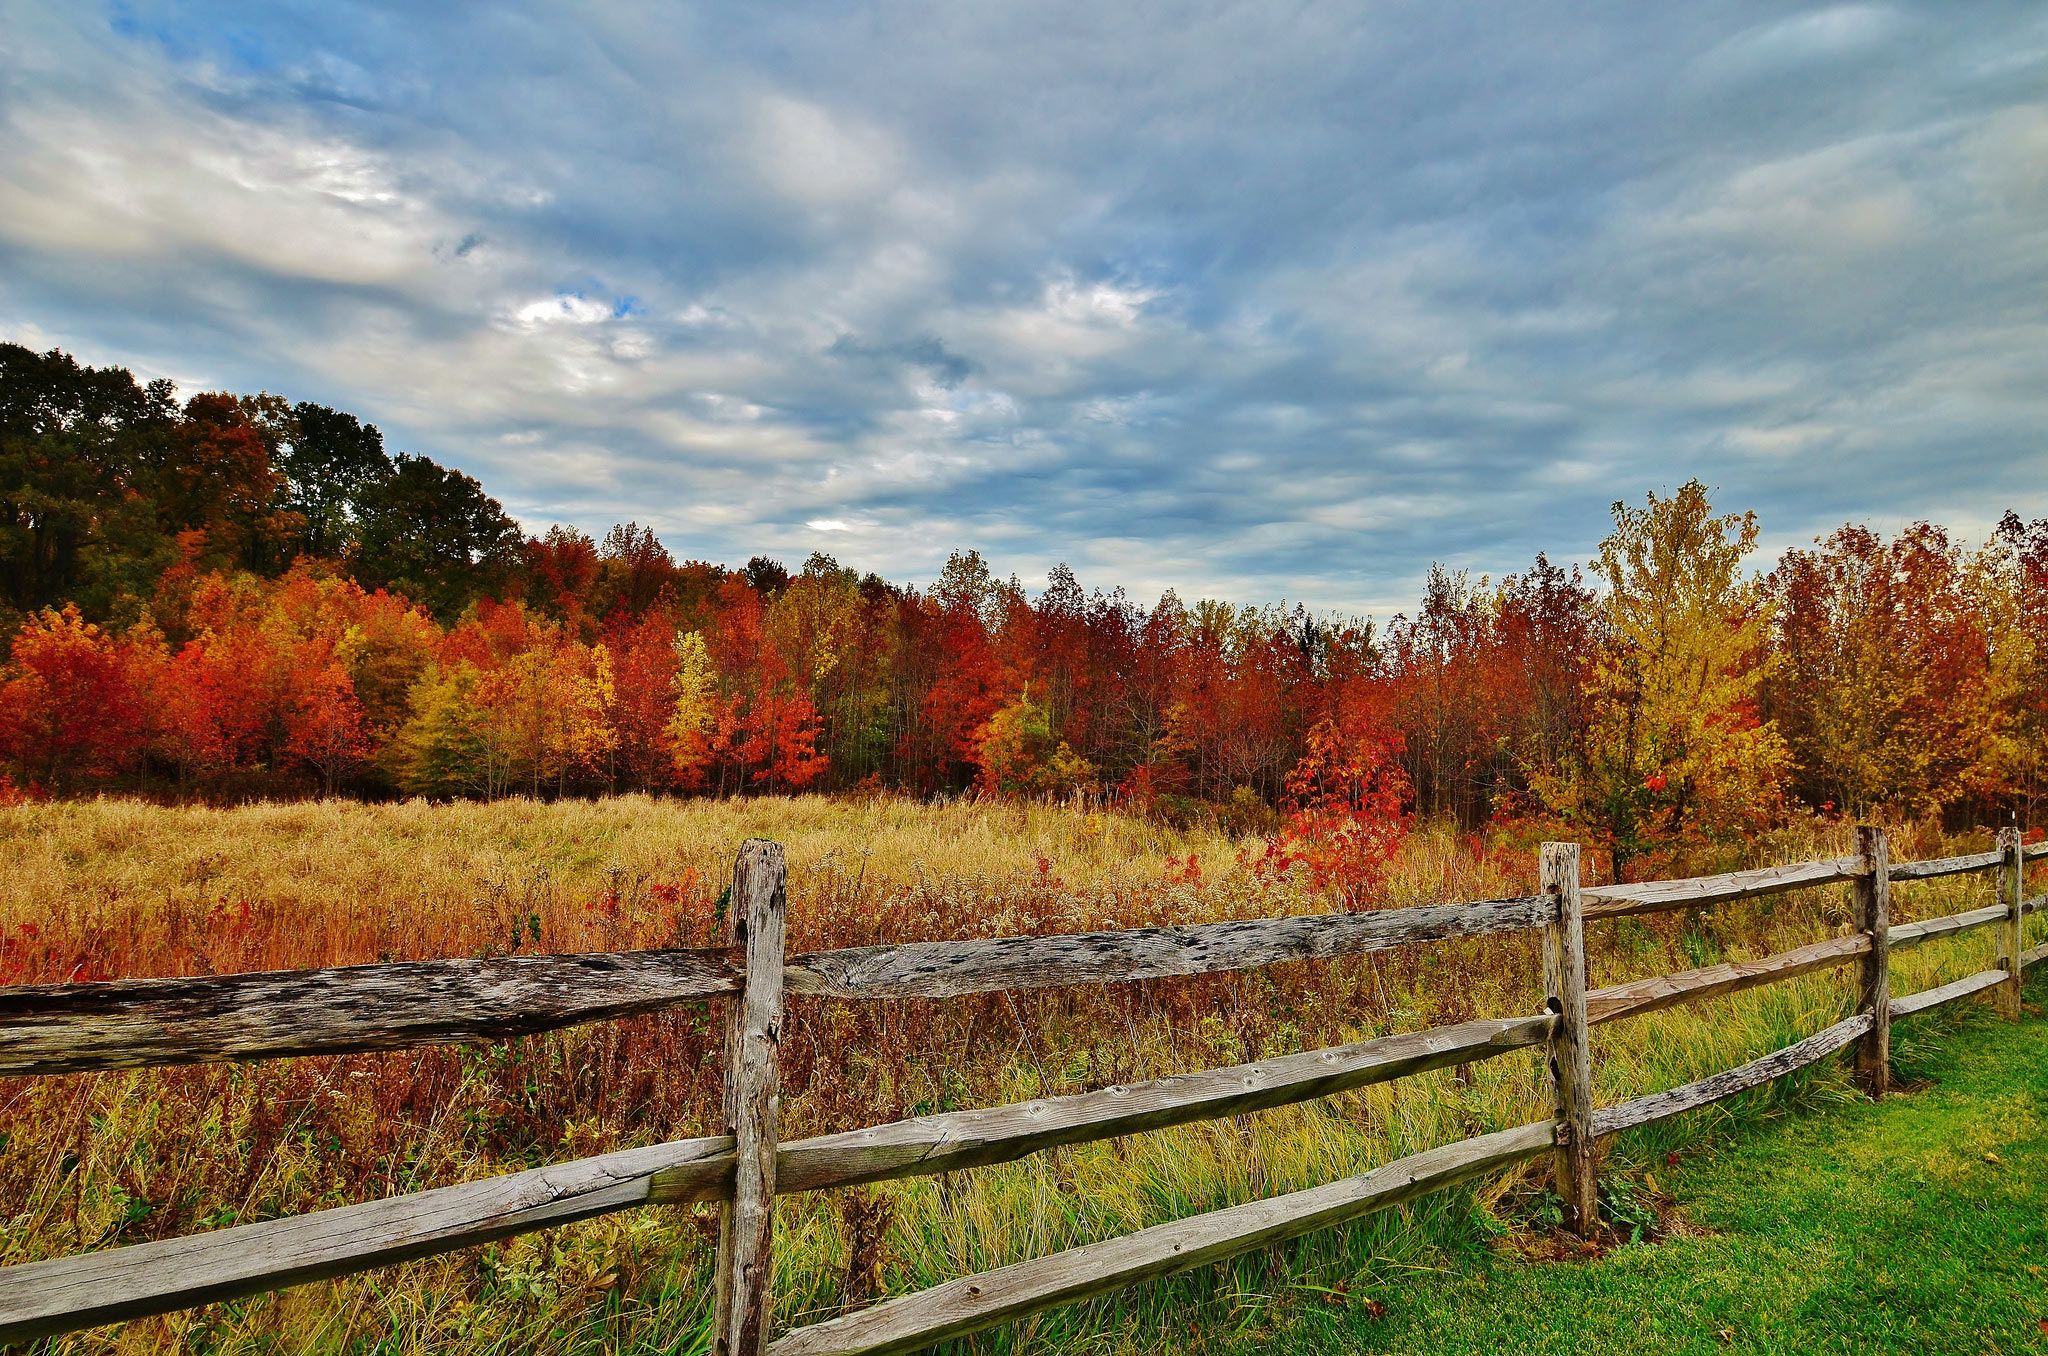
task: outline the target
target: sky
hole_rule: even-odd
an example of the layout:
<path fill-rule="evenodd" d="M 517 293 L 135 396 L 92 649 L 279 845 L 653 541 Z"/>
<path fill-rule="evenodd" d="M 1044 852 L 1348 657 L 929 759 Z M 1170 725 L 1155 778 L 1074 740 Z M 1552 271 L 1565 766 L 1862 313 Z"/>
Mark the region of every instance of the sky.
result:
<path fill-rule="evenodd" d="M 801 561 L 813 550 L 902 582 L 929 582 L 951 550 L 972 548 L 1031 586 L 1064 560 L 1086 585 L 1382 614 L 1411 608 L 1431 562 L 1499 578 L 1534 559 L 1585 560 L 1610 524 L 1609 506 L 1698 477 L 1763 522 L 1759 564 L 1848 520 L 1890 529 L 1924 517 L 1979 538 L 2007 508 L 2048 517 L 2048 5 L 1807 5 L 1733 3 L 935 4 L 37 4 L 0 0 L 0 338 L 205 389 L 266 390 L 345 408 L 381 426 L 388 442 L 476 475 L 526 527 L 650 524 L 679 559 Z"/>

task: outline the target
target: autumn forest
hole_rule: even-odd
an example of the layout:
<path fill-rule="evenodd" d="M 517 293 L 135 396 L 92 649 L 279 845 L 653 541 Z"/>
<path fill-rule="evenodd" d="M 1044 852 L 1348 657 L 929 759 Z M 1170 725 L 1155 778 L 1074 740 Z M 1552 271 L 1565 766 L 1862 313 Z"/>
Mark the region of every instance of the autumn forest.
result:
<path fill-rule="evenodd" d="M 0 348 L 0 751 L 10 800 L 116 791 L 168 798 L 585 796 L 621 790 L 712 796 L 869 788 L 928 794 L 1092 796 L 1167 816 L 1209 815 L 1249 830 L 1280 827 L 1339 882 L 1366 880 L 1411 816 L 1516 824 L 1605 845 L 1620 871 L 1697 855 L 1797 814 L 2030 821 L 2048 744 L 2048 522 L 2008 513 L 1988 540 L 1966 541 L 1929 522 L 1888 535 L 1851 523 L 1755 572 L 1756 517 L 1712 504 L 1699 481 L 1614 506 L 1614 528 L 1582 573 L 1544 558 L 1498 581 L 1436 566 L 1413 612 L 1383 624 L 1289 607 L 1087 591 L 1063 565 L 1035 597 L 970 551 L 955 553 L 930 589 L 905 588 L 817 553 L 793 569 L 762 556 L 736 568 L 674 557 L 647 527 L 623 523 L 598 540 L 560 525 L 529 537 L 476 480 L 419 456 L 387 454 L 379 431 L 345 412 L 271 395 L 195 394 L 11 344 Z"/>

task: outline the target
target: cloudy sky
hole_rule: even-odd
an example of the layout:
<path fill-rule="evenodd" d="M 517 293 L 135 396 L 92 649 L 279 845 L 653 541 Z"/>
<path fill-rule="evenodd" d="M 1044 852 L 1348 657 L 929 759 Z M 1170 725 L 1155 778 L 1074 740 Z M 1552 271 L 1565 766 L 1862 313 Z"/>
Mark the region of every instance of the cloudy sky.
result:
<path fill-rule="evenodd" d="M 1408 606 L 1431 560 L 1499 576 L 1535 554 L 1583 560 L 1616 500 L 1701 475 L 1724 506 L 1758 509 L 1771 552 L 1852 518 L 1890 527 L 1923 516 L 1978 535 L 2007 507 L 2048 516 L 2048 8 L 2039 4 L 1891 5 L 1470 3 L 656 5 L 0 4 L 0 337 L 209 388 L 275 391 L 345 407 L 383 426 L 389 444 L 475 473 L 528 525 L 651 523 L 677 555 L 728 561 L 822 550 L 904 581 L 928 581 L 951 548 L 972 547 L 1031 583 L 1065 559 L 1086 584 L 1381 612 Z"/>

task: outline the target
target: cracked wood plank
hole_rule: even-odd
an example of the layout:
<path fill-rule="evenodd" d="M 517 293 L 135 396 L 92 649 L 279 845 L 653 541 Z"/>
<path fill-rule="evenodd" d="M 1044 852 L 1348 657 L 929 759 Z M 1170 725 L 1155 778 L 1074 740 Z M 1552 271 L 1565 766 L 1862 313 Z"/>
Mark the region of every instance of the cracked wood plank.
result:
<path fill-rule="evenodd" d="M 847 998 L 949 997 L 981 992 L 1174 977 L 1360 954 L 1409 944 L 1544 926 L 1554 914 L 1555 903 L 1544 895 L 1356 913 L 1260 919 L 1076 934 L 915 943 L 807 954 L 789 958 L 789 992 Z"/>
<path fill-rule="evenodd" d="M 713 949 L 421 961 L 308 970 L 0 988 L 0 1076 L 50 1074 L 391 1049 L 474 1040 L 505 1039 L 590 1021 L 629 1016 L 739 991 L 742 968 L 734 951 Z"/>

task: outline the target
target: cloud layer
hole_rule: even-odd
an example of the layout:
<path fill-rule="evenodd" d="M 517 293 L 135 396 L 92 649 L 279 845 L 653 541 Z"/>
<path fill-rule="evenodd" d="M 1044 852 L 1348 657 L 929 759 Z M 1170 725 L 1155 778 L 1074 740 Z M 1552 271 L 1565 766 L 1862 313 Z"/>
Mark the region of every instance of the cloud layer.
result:
<path fill-rule="evenodd" d="M 1384 612 L 1408 605 L 1431 559 L 1500 575 L 1542 550 L 1581 559 L 1605 527 L 1607 503 L 1700 474 L 1730 507 L 1757 507 L 1775 548 L 1852 518 L 1888 525 L 1924 516 L 1978 532 L 2008 506 L 2041 517 L 2048 445 L 2048 15 L 2039 6 L 1059 5 L 498 7 L 0 4 L 0 335 L 205 386 L 274 390 L 345 406 L 383 425 L 391 442 L 478 474 L 527 524 L 650 522 L 679 555 L 732 560 L 821 549 L 898 578 L 929 579 L 950 548 L 973 546 L 1029 580 L 1067 559 L 1087 582 Z"/>

